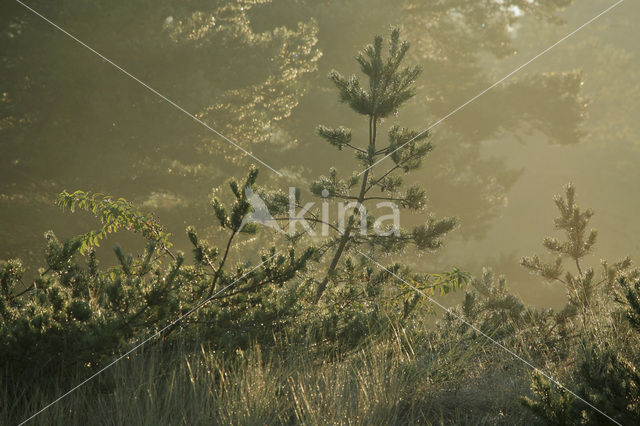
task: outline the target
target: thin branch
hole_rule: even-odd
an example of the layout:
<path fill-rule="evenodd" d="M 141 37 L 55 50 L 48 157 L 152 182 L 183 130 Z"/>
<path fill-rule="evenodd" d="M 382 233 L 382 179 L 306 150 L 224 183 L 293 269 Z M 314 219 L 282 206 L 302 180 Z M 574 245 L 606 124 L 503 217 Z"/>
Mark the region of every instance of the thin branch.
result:
<path fill-rule="evenodd" d="M 381 181 L 390 174 L 393 172 L 401 167 L 398 165 L 396 165 L 390 169 L 386 172 L 379 178 L 370 182 L 370 186 L 367 188 L 366 192 L 367 192 L 375 186 L 379 184 L 380 180 Z"/>
<path fill-rule="evenodd" d="M 405 202 L 406 200 L 406 198 L 386 197 L 379 196 L 375 197 L 367 197 L 363 199 L 363 203 L 364 202 L 372 200 L 383 200 L 392 201 Z"/>
<path fill-rule="evenodd" d="M 347 143 L 343 145 L 348 147 L 352 148 L 352 149 L 364 154 L 367 154 L 367 151 L 364 150 L 355 146 L 350 144 L 351 143 Z"/>
<path fill-rule="evenodd" d="M 213 294 L 214 290 L 218 280 L 221 276 L 222 270 L 225 264 L 230 250 L 231 244 L 233 239 L 237 233 L 237 229 L 234 229 L 227 243 L 223 257 L 217 269 L 214 274 L 213 281 L 209 293 L 210 298 Z"/>
<path fill-rule="evenodd" d="M 582 272 L 580 265 L 579 260 L 578 258 L 575 258 L 575 261 L 577 269 L 581 277 L 583 275 Z"/>
<path fill-rule="evenodd" d="M 307 218 L 309 217 L 299 218 L 302 220 L 307 220 L 314 223 L 318 223 L 323 224 L 328 226 L 340 234 L 342 234 L 342 233 L 339 228 L 332 224 L 328 222 L 322 220 L 315 217 Z M 279 221 L 277 220 L 284 221 L 289 221 L 292 219 L 289 217 L 274 217 L 273 219 Z"/>
<path fill-rule="evenodd" d="M 33 288 L 35 288 L 35 282 L 19 293 L 12 296 L 11 295 L 11 299 L 14 299 L 19 297 L 23 295 L 29 291 Z"/>

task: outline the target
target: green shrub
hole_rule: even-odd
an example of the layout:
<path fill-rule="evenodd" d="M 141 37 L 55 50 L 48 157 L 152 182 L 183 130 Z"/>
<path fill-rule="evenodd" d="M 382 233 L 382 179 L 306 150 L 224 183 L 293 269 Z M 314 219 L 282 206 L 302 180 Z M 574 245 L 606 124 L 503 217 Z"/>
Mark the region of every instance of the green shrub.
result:
<path fill-rule="evenodd" d="M 189 318 L 193 333 L 212 340 L 222 347 L 244 347 L 250 339 L 272 337 L 277 330 L 271 326 L 293 315 L 291 295 L 282 289 L 285 283 L 296 277 L 314 253 L 313 247 L 306 249 L 299 257 L 293 248 L 280 253 L 273 248 L 262 252 L 260 268 L 253 267 L 246 261 L 230 266 L 227 258 L 231 240 L 238 234 L 242 217 L 248 212 L 249 206 L 243 193 L 235 191 L 236 198 L 229 216 L 220 217 L 225 206 L 214 200 L 221 223 L 232 232 L 225 255 L 221 256 L 218 249 L 199 239 L 194 229 L 187 230 L 194 247 L 194 266 L 185 266 L 182 253 L 172 254 L 169 236 L 151 216 L 142 213 L 125 200 L 77 191 L 73 194 L 61 193 L 59 203 L 63 208 L 88 210 L 100 220 L 100 228 L 64 242 L 59 241 L 52 232 L 47 232 L 46 264 L 32 284 L 26 288 L 22 282 L 24 267 L 17 259 L 0 266 L 0 362 L 5 370 L 8 382 L 27 382 L 47 376 L 45 372 L 65 375 L 65 371 L 72 368 L 93 368 L 136 341 L 155 334 L 170 321 L 187 313 L 197 302 L 207 299 L 218 303 L 209 303 Z M 147 242 L 146 250 L 134 256 L 125 254 L 119 246 L 114 249 L 118 266 L 100 268 L 94 248 L 105 237 L 119 228 L 140 233 Z M 252 169 L 245 184 L 252 187 L 257 176 L 257 171 Z M 230 290 L 213 299 L 214 291 L 226 288 Z M 163 339 L 167 338 L 174 328 L 162 332 Z M 264 328 L 254 327 L 256 322 L 267 323 Z M 238 188 L 232 180 L 231 188 Z"/>

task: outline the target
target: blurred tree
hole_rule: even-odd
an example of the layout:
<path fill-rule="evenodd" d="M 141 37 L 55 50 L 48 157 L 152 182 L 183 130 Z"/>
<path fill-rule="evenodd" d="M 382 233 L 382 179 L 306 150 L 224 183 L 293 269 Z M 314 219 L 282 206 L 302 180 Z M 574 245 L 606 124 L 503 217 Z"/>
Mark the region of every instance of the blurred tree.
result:
<path fill-rule="evenodd" d="M 200 207 L 213 181 L 220 184 L 228 172 L 250 163 L 244 154 L 187 117 L 17 3 L 1 3 L 0 38 L 2 49 L 0 96 L 0 202 L 3 216 L 21 217 L 39 215 L 37 222 L 47 221 L 54 195 L 68 187 L 81 187 L 95 191 L 116 192 L 146 208 L 174 210 L 168 224 L 173 225 L 185 207 Z M 254 6 L 269 7 L 269 1 L 155 1 L 141 0 L 123 3 L 70 0 L 62 2 L 28 2 L 33 8 L 239 144 L 262 157 L 271 156 L 270 162 L 278 162 L 276 156 L 264 154 L 296 145 L 281 123 L 297 106 L 305 88 L 305 75 L 315 70 L 320 53 L 317 47 L 317 25 L 310 19 L 255 32 L 249 15 Z M 0 258 L 16 247 L 4 246 Z M 2 232 L 6 240 L 17 239 Z M 269 149 L 260 147 L 269 141 Z M 40 230 L 29 237 L 35 239 Z"/>

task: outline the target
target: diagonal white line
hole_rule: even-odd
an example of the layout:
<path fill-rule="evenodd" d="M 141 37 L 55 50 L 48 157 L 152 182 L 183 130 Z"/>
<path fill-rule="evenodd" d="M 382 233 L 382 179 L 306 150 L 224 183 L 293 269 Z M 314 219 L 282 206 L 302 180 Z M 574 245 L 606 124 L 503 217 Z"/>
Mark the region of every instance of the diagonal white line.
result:
<path fill-rule="evenodd" d="M 158 337 L 166 330 L 172 327 L 198 309 L 206 304 L 217 296 L 225 291 L 242 279 L 275 257 L 282 252 L 282 249 L 256 266 L 211 296 L 203 300 L 193 307 L 187 312 L 132 348 L 92 375 L 35 413 L 31 416 L 20 423 L 19 426 L 22 426 L 78 389 L 111 367 L 134 352 L 145 344 Z"/>
<path fill-rule="evenodd" d="M 479 329 L 451 310 L 447 308 L 425 293 L 393 272 L 382 265 L 371 257 L 357 249 L 354 250 L 396 278 L 401 281 L 426 298 L 432 303 L 473 329 L 475 331 L 517 359 L 525 364 L 533 370 L 538 372 L 559 387 L 563 389 L 617 425 L 622 426 L 621 424 L 586 400 L 575 393 L 563 385 L 547 373 L 523 358 L 515 352 L 508 348 Z"/>
<path fill-rule="evenodd" d="M 241 151 L 278 175 L 282 177 L 282 173 L 278 171 L 218 131 L 182 107 L 141 80 L 94 49 L 47 18 L 26 4 L 19 0 L 14 0 L 18 3 L 51 25 L 93 53 L 110 64 L 117 69 L 180 111 L 197 122 Z"/>
<path fill-rule="evenodd" d="M 581 30 L 623 2 L 625 0 L 620 0 L 603 11 L 550 46 L 539 53 L 496 82 L 461 105 L 453 110 L 430 126 L 411 139 L 383 157 L 359 173 L 358 177 L 368 170 L 374 167 L 400 149 L 423 135 L 433 128 L 441 123 L 448 118 L 467 106 L 486 93 L 500 84 L 525 67 L 537 59 L 551 50 L 555 47 Z"/>

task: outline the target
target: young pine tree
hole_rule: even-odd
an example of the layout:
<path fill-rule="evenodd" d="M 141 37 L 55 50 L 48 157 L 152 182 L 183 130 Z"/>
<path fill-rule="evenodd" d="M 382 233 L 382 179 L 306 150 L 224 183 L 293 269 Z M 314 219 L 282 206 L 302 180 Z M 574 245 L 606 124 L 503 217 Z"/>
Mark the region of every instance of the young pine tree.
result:
<path fill-rule="evenodd" d="M 576 359 L 569 364 L 575 367 L 567 381 L 574 382 L 570 387 L 608 416 L 623 424 L 635 424 L 640 415 L 640 352 L 637 348 L 640 340 L 640 270 L 631 268 L 631 259 L 627 257 L 611 265 L 603 259 L 601 277 L 596 279 L 594 269 L 585 265 L 587 255 L 591 253 L 596 241 L 596 230 L 586 231 L 594 211 L 580 209 L 576 203 L 575 190 L 571 184 L 565 187 L 565 197 L 557 196 L 555 202 L 561 215 L 554 220 L 555 228 L 565 234 L 565 241 L 549 237 L 544 240 L 544 246 L 557 257 L 554 262 L 543 263 L 538 256 L 526 257 L 521 260 L 522 265 L 549 281 L 557 281 L 566 286 L 569 304 L 554 318 L 559 329 L 570 328 L 579 339 L 564 339 L 562 345 L 571 348 L 570 355 Z M 548 424 L 562 425 L 583 424 L 602 424 L 610 422 L 602 414 L 586 405 L 539 374 L 533 373 L 531 387 L 534 398 L 523 398 L 523 404 Z M 571 327 L 571 318 L 580 315 L 581 327 Z M 576 267 L 573 272 L 562 267 L 566 259 Z M 623 308 L 622 312 L 616 308 L 614 301 L 619 303 Z"/>
<path fill-rule="evenodd" d="M 384 119 L 397 113 L 401 106 L 415 95 L 414 84 L 421 71 L 420 66 L 402 66 L 409 47 L 408 41 L 400 40 L 400 29 L 392 28 L 386 56 L 383 50 L 383 37 L 376 36 L 372 45 L 368 45 L 355 57 L 366 79 L 364 85 L 356 75 L 348 78 L 335 71 L 330 72 L 329 77 L 338 89 L 341 102 L 345 103 L 355 112 L 365 117 L 368 123 L 368 134 L 358 142 L 352 139 L 352 130 L 342 127 L 332 128 L 322 125 L 317 128 L 318 134 L 339 151 L 353 153 L 362 168 L 346 179 L 340 177 L 334 168 L 328 177 L 323 176 L 311 184 L 311 190 L 315 195 L 353 203 L 355 209 L 344 226 L 325 248 L 332 255 L 326 274 L 317 286 L 316 301 L 320 300 L 330 282 L 340 282 L 339 266 L 344 255 L 349 250 L 356 254 L 366 245 L 373 254 L 377 248 L 387 253 L 401 251 L 407 244 L 413 244 L 420 250 L 434 250 L 442 246 L 444 236 L 456 226 L 455 218 L 437 219 L 430 215 L 425 224 L 409 230 L 377 226 L 374 217 L 368 213 L 366 206 L 372 202 L 388 201 L 409 210 L 423 210 L 425 203 L 425 191 L 418 185 L 405 188 L 403 177 L 421 166 L 422 160 L 434 147 L 426 140 L 430 134 L 393 125 L 387 131 L 386 139 L 380 137 L 382 123 Z M 376 164 L 381 160 L 388 157 L 390 161 Z M 361 232 L 364 227 L 369 232 Z"/>
<path fill-rule="evenodd" d="M 606 260 L 601 260 L 602 271 L 599 279 L 595 277 L 594 269 L 585 265 L 585 258 L 591 253 L 596 241 L 597 231 L 592 229 L 587 231 L 590 220 L 594 213 L 591 209 L 582 210 L 576 203 L 575 188 L 570 184 L 565 187 L 565 196 L 556 196 L 554 200 L 560 214 L 554 221 L 555 229 L 564 232 L 565 240 L 561 241 L 556 238 L 548 237 L 544 239 L 543 246 L 556 257 L 553 262 L 545 263 L 537 255 L 521 258 L 521 265 L 547 280 L 560 282 L 566 287 L 569 303 L 565 312 L 581 313 L 583 325 L 587 323 L 591 312 L 598 301 L 598 289 L 602 289 L 601 293 L 608 297 L 612 296 L 616 278 L 624 272 L 635 278 L 640 271 L 631 269 L 631 259 L 627 257 L 613 264 L 609 264 Z M 575 267 L 574 272 L 564 269 L 563 264 L 568 259 Z"/>

